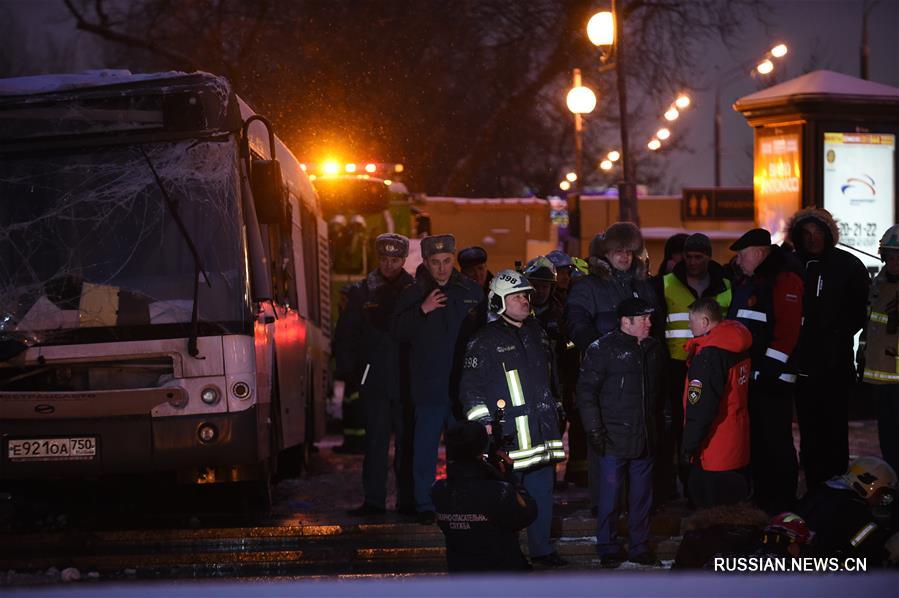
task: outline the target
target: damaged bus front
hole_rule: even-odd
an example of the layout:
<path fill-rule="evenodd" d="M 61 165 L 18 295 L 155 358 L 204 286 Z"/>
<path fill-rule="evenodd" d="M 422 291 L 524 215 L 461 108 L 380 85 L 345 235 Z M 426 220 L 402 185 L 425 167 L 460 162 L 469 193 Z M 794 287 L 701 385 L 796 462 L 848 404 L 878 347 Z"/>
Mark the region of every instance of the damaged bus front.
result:
<path fill-rule="evenodd" d="M 277 454 L 292 458 L 315 438 L 327 352 L 327 327 L 321 322 L 319 261 L 326 233 L 313 190 L 291 154 L 232 92 L 226 80 L 208 74 L 113 75 L 60 76 L 0 81 L 0 144 L 0 332 L 0 479 L 83 476 L 152 471 L 177 473 L 182 480 L 205 482 L 247 479 L 267 480 Z"/>

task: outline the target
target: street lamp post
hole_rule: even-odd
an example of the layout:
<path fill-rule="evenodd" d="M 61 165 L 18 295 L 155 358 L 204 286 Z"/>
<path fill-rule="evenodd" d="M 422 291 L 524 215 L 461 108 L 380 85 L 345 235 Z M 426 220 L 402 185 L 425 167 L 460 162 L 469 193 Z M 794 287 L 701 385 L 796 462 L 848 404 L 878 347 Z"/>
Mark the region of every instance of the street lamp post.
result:
<path fill-rule="evenodd" d="M 713 133 L 714 145 L 714 187 L 721 187 L 721 137 L 722 119 L 720 103 L 722 90 L 739 79 L 748 70 L 751 63 L 745 63 L 732 71 L 724 78 L 718 80 L 715 90 Z M 789 48 L 784 44 L 778 44 L 771 49 L 761 61 L 755 64 L 754 70 L 763 75 L 770 74 L 774 69 L 772 58 L 777 59 L 781 58 L 787 54 Z"/>
<path fill-rule="evenodd" d="M 580 69 L 573 69 L 573 85 L 566 98 L 567 107 L 574 114 L 575 134 L 575 165 L 574 180 L 570 181 L 574 186 L 572 191 L 567 196 L 569 224 L 568 223 L 569 239 L 568 252 L 572 255 L 580 255 L 580 225 L 579 202 L 583 186 L 583 114 L 587 114 L 593 111 L 596 105 L 596 96 L 591 89 L 582 85 L 581 73 Z"/>
<path fill-rule="evenodd" d="M 602 66 L 600 70 L 615 69 L 618 94 L 619 112 L 619 126 L 621 146 L 620 153 L 622 180 L 618 183 L 619 201 L 619 220 L 633 222 L 639 225 L 639 216 L 637 205 L 634 163 L 630 155 L 627 101 L 626 70 L 622 43 L 624 24 L 622 19 L 624 0 L 612 0 L 612 12 L 605 11 L 595 14 L 588 23 L 587 34 L 591 42 L 601 49 L 603 64 L 614 54 L 614 60 Z"/>

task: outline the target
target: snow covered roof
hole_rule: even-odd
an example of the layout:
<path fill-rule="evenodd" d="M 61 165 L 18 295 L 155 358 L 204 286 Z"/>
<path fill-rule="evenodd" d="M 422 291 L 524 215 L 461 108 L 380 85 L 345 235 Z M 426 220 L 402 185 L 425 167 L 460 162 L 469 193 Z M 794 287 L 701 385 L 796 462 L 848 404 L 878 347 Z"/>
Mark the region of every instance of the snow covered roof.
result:
<path fill-rule="evenodd" d="M 817 70 L 785 82 L 740 98 L 733 106 L 739 111 L 770 104 L 779 103 L 789 100 L 793 101 L 804 100 L 832 101 L 837 100 L 856 101 L 891 102 L 899 103 L 899 88 L 858 78 L 829 70 Z"/>
<path fill-rule="evenodd" d="M 156 79 L 166 79 L 188 75 L 188 73 L 177 71 L 150 73 L 134 74 L 127 70 L 103 69 L 105 70 L 92 70 L 74 74 L 52 74 L 0 79 L 0 94 L 9 96 L 37 94 L 132 83 Z"/>

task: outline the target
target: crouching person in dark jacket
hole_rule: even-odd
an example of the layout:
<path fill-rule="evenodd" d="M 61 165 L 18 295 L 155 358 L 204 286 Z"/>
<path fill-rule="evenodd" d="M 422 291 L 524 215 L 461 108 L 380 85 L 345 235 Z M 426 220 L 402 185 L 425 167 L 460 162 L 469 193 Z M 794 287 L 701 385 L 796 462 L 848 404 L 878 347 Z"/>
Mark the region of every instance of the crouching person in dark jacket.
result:
<path fill-rule="evenodd" d="M 448 571 L 454 572 L 529 570 L 530 566 L 521 551 L 517 533 L 537 518 L 537 505 L 522 486 L 516 483 L 515 476 L 505 475 L 485 461 L 484 454 L 487 450 L 488 436 L 486 429 L 480 422 L 455 423 L 446 434 L 448 459 L 447 478 L 437 481 L 430 492 L 436 509 L 438 524 L 445 536 Z"/>
<path fill-rule="evenodd" d="M 657 564 L 658 560 L 648 545 L 652 487 L 653 460 L 657 444 L 655 415 L 660 399 L 659 381 L 662 374 L 664 353 L 659 340 L 649 336 L 653 308 L 643 299 L 631 298 L 620 302 L 617 311 L 619 329 L 609 333 L 592 343 L 587 350 L 581 368 L 577 390 L 577 402 L 588 440 L 593 450 L 591 467 L 598 467 L 599 491 L 597 522 L 597 550 L 603 567 L 615 568 L 621 563 L 616 535 L 619 510 L 618 497 L 626 474 L 629 478 L 628 502 L 629 520 L 629 560 L 643 564 Z"/>

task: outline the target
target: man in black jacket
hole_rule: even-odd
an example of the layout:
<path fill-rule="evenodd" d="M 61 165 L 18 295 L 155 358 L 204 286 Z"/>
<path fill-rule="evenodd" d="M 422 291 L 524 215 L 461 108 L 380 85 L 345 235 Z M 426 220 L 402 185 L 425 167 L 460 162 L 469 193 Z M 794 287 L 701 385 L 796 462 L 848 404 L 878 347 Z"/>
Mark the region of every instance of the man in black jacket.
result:
<path fill-rule="evenodd" d="M 522 553 L 517 533 L 537 518 L 537 504 L 514 476 L 501 472 L 484 459 L 488 443 L 487 429 L 479 422 L 461 422 L 449 427 L 446 436 L 448 464 L 446 478 L 434 483 L 431 493 L 437 513 L 437 521 L 445 537 L 448 569 L 451 573 L 458 572 L 517 571 L 531 569 Z"/>
<path fill-rule="evenodd" d="M 415 281 L 403 268 L 408 252 L 408 238 L 388 232 L 377 237 L 375 242 L 380 264 L 365 279 L 351 286 L 346 307 L 342 312 L 335 331 L 336 380 L 359 380 L 365 418 L 365 455 L 363 466 L 364 503 L 349 513 L 358 516 L 375 515 L 385 512 L 387 475 L 389 467 L 389 446 L 391 434 L 395 436 L 395 454 L 394 469 L 397 486 L 397 511 L 413 512 L 411 466 L 411 443 L 407 442 L 411 429 L 411 411 L 401 375 L 401 362 L 407 349 L 391 338 L 387 329 L 399 294 Z"/>
<path fill-rule="evenodd" d="M 565 459 L 560 423 L 561 404 L 552 395 L 550 387 L 550 345 L 546 334 L 537 320 L 531 314 L 529 294 L 533 289 L 527 278 L 514 270 L 505 270 L 498 273 L 491 282 L 489 301 L 490 310 L 500 317 L 481 328 L 470 341 L 466 353 L 459 397 L 469 419 L 489 423 L 497 410 L 499 399 L 503 399 L 505 420 L 509 425 L 502 430 L 512 438 L 508 453 L 514 472 L 538 504 L 538 517 L 528 528 L 529 555 L 535 564 L 548 567 L 561 566 L 567 564 L 555 551 L 550 541 L 553 501 L 554 464 Z"/>
<path fill-rule="evenodd" d="M 598 470 L 599 492 L 597 523 L 597 551 L 604 567 L 616 567 L 621 563 L 616 535 L 619 508 L 618 497 L 626 474 L 628 477 L 629 559 L 642 564 L 657 564 L 658 560 L 648 545 L 650 511 L 652 503 L 652 479 L 653 461 L 658 443 L 655 420 L 660 399 L 660 378 L 663 366 L 664 352 L 659 341 L 649 335 L 653 308 L 642 299 L 632 298 L 621 302 L 618 308 L 619 329 L 604 336 L 591 344 L 583 360 L 577 387 L 577 403 L 592 452 L 592 467 Z"/>
<path fill-rule="evenodd" d="M 415 282 L 400 295 L 391 322 L 391 334 L 397 341 L 410 343 L 409 365 L 411 393 L 414 409 L 413 454 L 413 488 L 419 523 L 433 524 L 435 517 L 429 491 L 435 478 L 439 441 L 445 425 L 454 421 L 453 409 L 457 396 L 465 347 L 469 338 L 484 322 L 486 316 L 484 294 L 477 284 L 454 269 L 455 239 L 451 234 L 423 238 L 421 245 L 424 266 Z"/>
<path fill-rule="evenodd" d="M 617 306 L 625 299 L 639 297 L 655 308 L 659 308 L 659 300 L 648 279 L 645 247 L 641 231 L 635 224 L 628 222 L 616 222 L 609 226 L 605 233 L 596 235 L 590 244 L 588 261 L 590 273 L 571 285 L 566 301 L 564 320 L 567 336 L 582 354 L 586 352 L 591 343 L 605 334 L 619 328 L 619 320 L 616 315 Z M 590 467 L 589 463 L 597 461 L 590 455 L 591 449 L 588 442 L 588 482 L 593 506 L 598 502 L 598 485 L 595 468 Z M 656 334 L 661 332 L 661 325 L 656 312 L 653 322 Z"/>
<path fill-rule="evenodd" d="M 805 270 L 806 281 L 803 300 L 803 322 L 796 354 L 797 374 L 796 405 L 800 434 L 800 462 L 804 470 L 808 488 L 844 472 L 849 460 L 848 433 L 848 400 L 854 379 L 853 352 L 853 338 L 866 322 L 868 293 L 870 278 L 864 265 L 857 257 L 837 247 L 839 230 L 832 216 L 827 210 L 810 207 L 796 213 L 787 225 L 787 233 Z"/>

